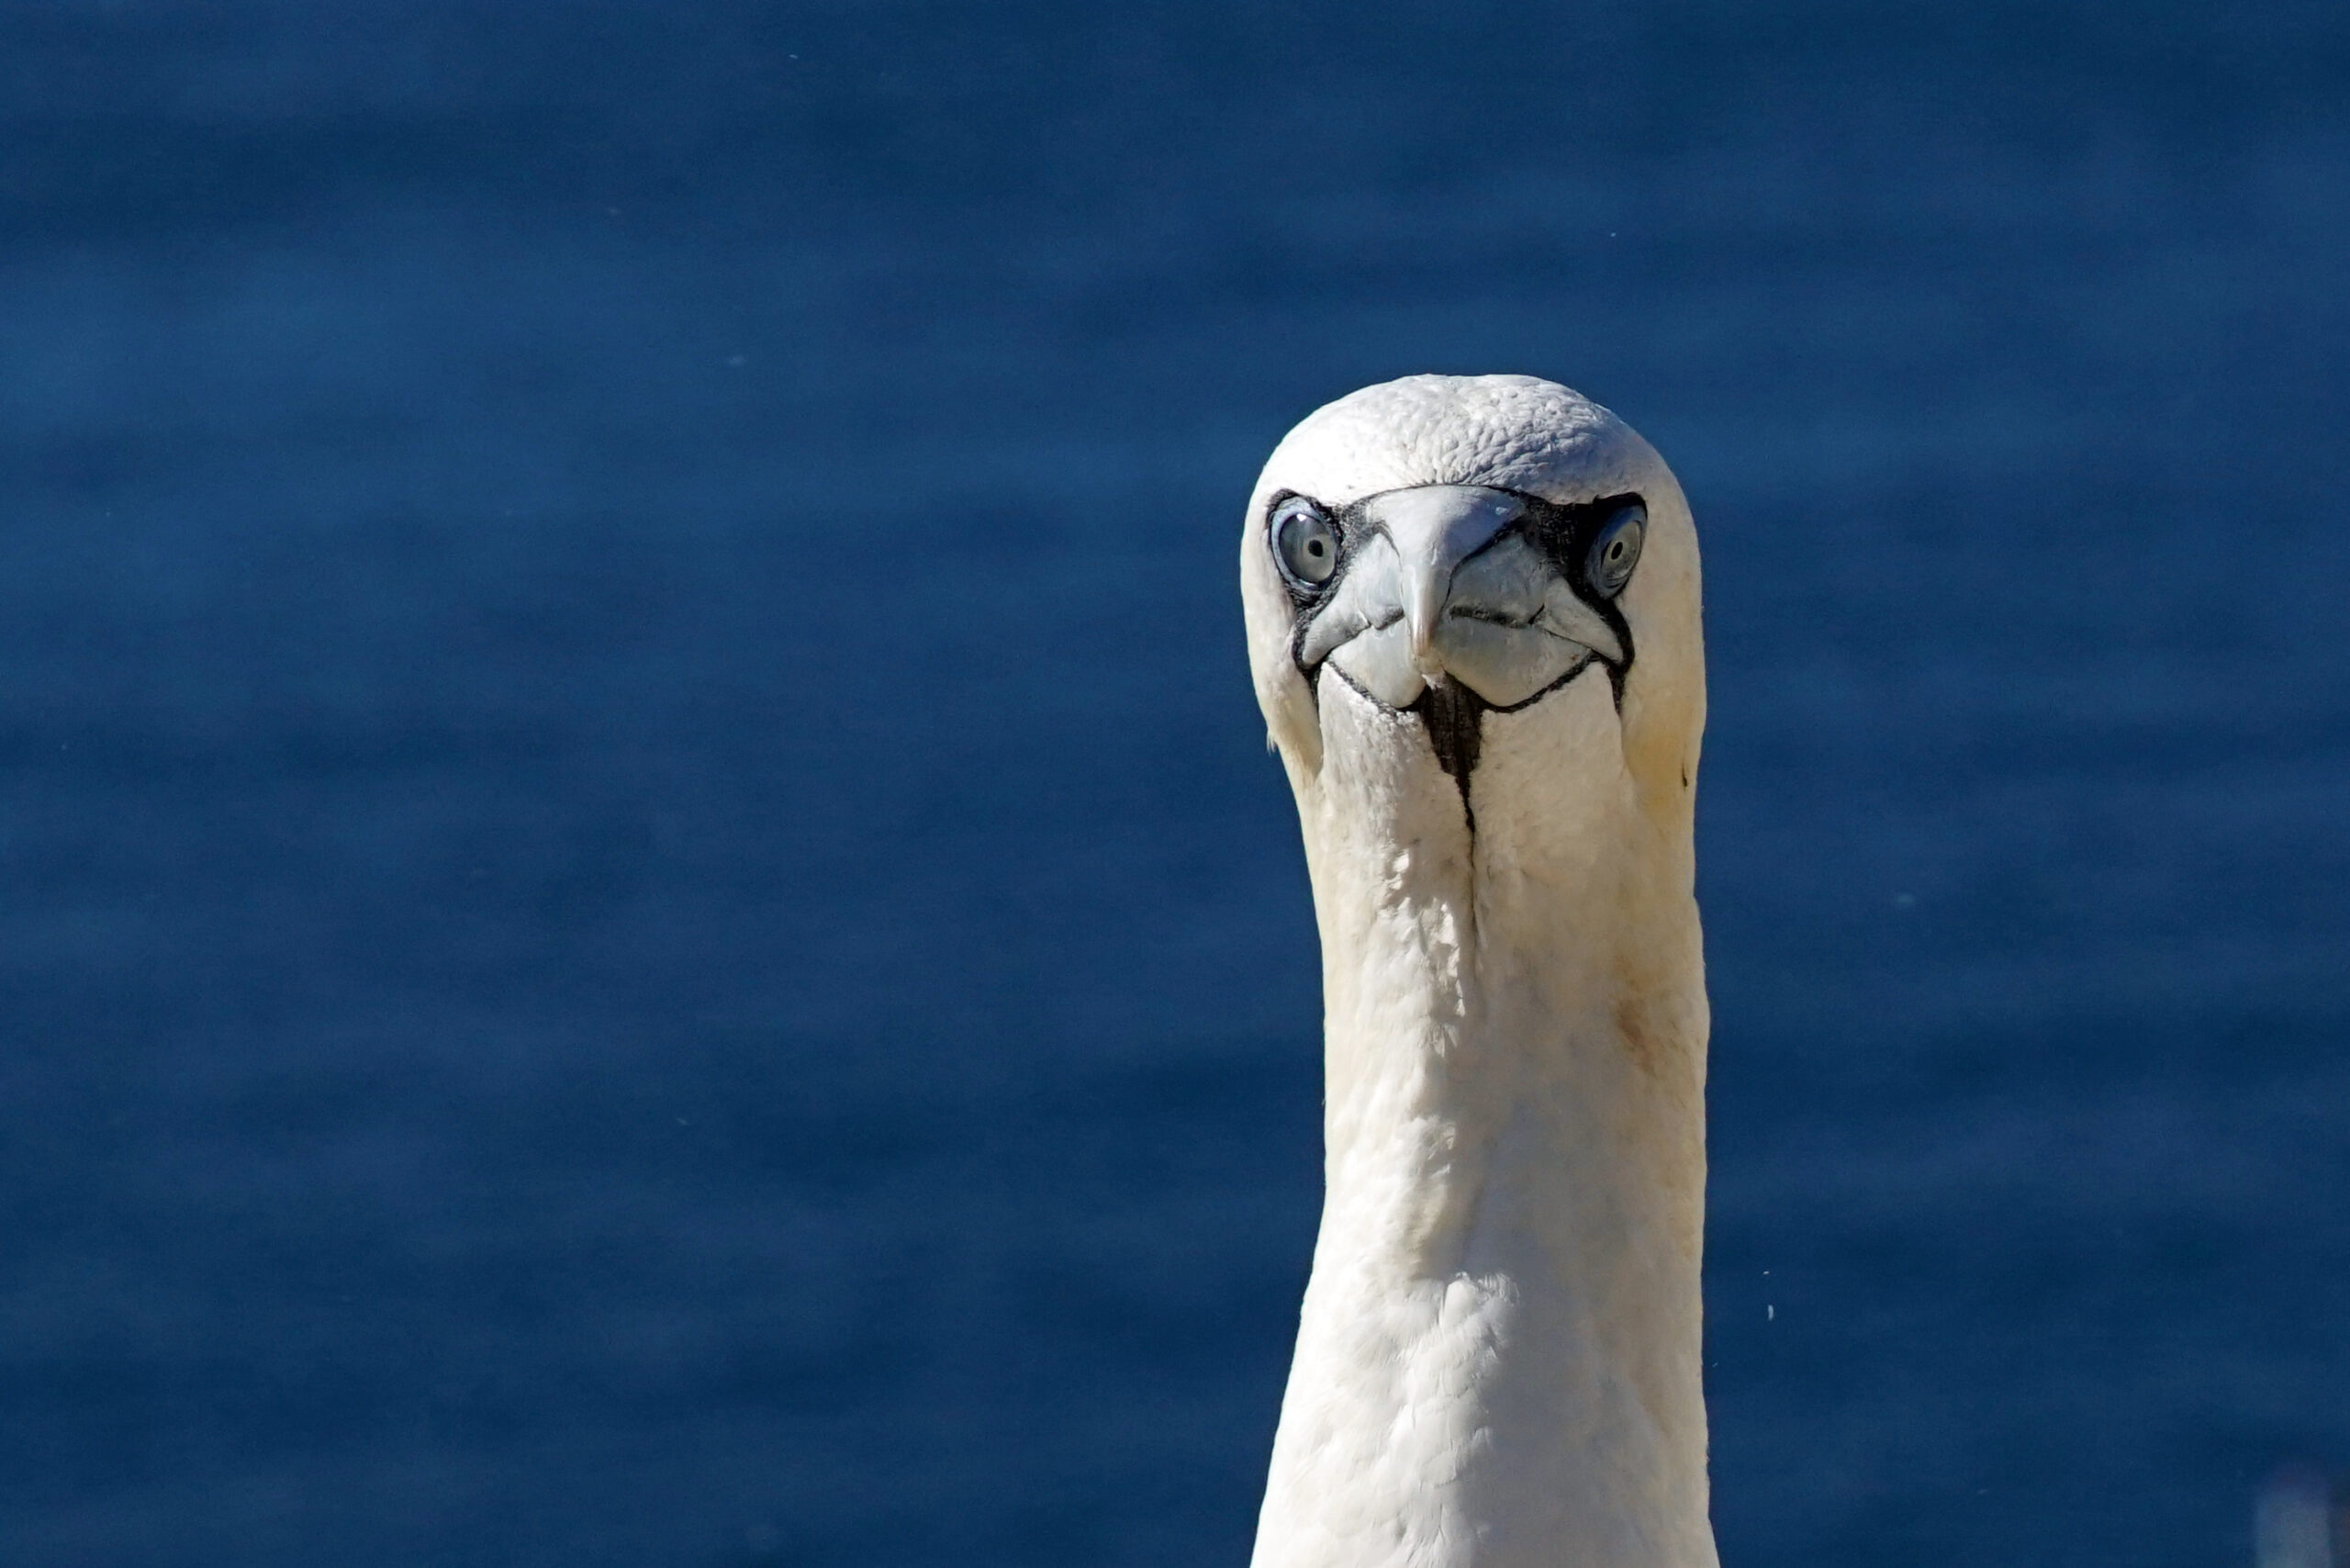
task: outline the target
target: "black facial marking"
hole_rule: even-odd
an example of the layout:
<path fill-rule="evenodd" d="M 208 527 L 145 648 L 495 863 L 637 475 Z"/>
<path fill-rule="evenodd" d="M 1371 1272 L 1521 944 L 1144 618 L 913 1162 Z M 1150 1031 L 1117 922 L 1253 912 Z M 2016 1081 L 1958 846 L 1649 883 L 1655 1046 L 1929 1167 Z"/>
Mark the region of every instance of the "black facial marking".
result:
<path fill-rule="evenodd" d="M 1489 706 L 1476 693 L 1456 680 L 1427 686 L 1408 710 L 1419 716 L 1428 734 L 1435 756 L 1443 771 L 1455 780 L 1472 834 L 1475 824 L 1470 798 L 1471 776 L 1476 764 L 1482 743 L 1482 718 Z"/>

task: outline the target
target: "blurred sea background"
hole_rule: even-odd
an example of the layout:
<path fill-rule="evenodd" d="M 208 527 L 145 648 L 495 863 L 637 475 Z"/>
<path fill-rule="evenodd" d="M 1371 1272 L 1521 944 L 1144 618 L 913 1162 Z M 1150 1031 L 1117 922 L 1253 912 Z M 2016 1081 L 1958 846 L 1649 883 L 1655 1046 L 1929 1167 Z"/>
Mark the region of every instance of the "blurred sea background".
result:
<path fill-rule="evenodd" d="M 1291 804 L 1247 686 L 1233 568 L 1242 503 L 1263 454 L 1296 418 L 1359 384 L 1420 370 L 1542 373 L 1617 408 L 1677 466 L 1706 538 L 1713 700 L 1699 844 L 1716 1014 L 1708 1344 L 1719 1538 L 1732 1568 L 2250 1563 L 2255 1489 L 2277 1466 L 2350 1463 L 2350 6 L 2309 3 L 1285 5 L 17 0 L 0 21 L 0 1560 L 68 1565 L 872 1566 L 1243 1563 L 1319 1203 L 1316 951 Z"/>

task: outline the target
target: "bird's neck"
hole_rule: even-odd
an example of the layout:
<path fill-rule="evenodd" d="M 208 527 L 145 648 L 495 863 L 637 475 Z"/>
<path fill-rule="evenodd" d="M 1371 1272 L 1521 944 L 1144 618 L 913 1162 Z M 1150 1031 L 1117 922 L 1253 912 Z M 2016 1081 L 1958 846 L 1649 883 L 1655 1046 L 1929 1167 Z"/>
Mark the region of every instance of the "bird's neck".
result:
<path fill-rule="evenodd" d="M 1298 786 L 1323 940 L 1326 1017 L 1326 1204 L 1260 1528 L 1256 1568 L 1496 1568 L 1570 1562 L 1579 1568 L 1712 1568 L 1700 1363 L 1705 1005 L 1685 818 L 1657 823 L 1625 775 L 1604 685 L 1512 715 L 1489 714 L 1469 812 L 1424 745 L 1375 745 L 1377 728 L 1417 722 L 1326 694 L 1326 761 Z"/>

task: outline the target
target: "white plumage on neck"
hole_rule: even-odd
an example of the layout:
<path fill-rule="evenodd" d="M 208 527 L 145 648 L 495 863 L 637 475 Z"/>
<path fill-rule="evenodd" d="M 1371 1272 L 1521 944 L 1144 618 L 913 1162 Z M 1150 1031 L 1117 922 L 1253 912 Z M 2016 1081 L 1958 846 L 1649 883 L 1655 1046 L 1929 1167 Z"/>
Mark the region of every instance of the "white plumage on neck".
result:
<path fill-rule="evenodd" d="M 1259 689 L 1297 797 L 1323 943 L 1326 1020 L 1326 1204 L 1259 1533 L 1256 1568 L 1712 1568 L 1699 1353 L 1706 1011 L 1691 851 L 1692 789 L 1704 707 L 1694 530 L 1669 471 L 1626 426 L 1562 388 L 1524 378 L 1416 378 L 1362 392 L 1313 417 L 1275 454 L 1255 499 L 1242 556 Z M 1292 627 L 1301 610 L 1266 558 L 1266 503 L 1287 491 L 1337 505 L 1410 485 L 1490 485 L 1565 504 L 1636 492 L 1649 510 L 1649 551 L 1621 599 L 1633 648 L 1620 695 L 1596 664 L 1516 711 L 1483 711 L 1465 789 L 1439 763 L 1419 712 L 1397 711 L 1345 681 L 1299 669 Z"/>

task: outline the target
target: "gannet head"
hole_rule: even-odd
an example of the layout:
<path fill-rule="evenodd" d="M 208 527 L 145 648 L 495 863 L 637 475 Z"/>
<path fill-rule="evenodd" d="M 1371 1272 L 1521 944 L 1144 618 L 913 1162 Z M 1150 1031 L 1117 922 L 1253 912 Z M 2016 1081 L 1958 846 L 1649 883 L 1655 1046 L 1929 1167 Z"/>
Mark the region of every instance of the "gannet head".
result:
<path fill-rule="evenodd" d="M 1320 711 L 1335 691 L 1418 722 L 1384 727 L 1385 744 L 1424 745 L 1458 786 L 1465 807 L 1493 715 L 1537 714 L 1572 692 L 1581 709 L 1602 697 L 1639 786 L 1686 797 L 1704 712 L 1696 545 L 1686 501 L 1661 457 L 1614 414 L 1561 386 L 1532 377 L 1417 375 L 1366 388 L 1322 408 L 1292 431 L 1270 457 L 1250 501 L 1240 555 L 1254 683 L 1274 741 L 1305 778 L 1321 768 L 1326 740 Z"/>

